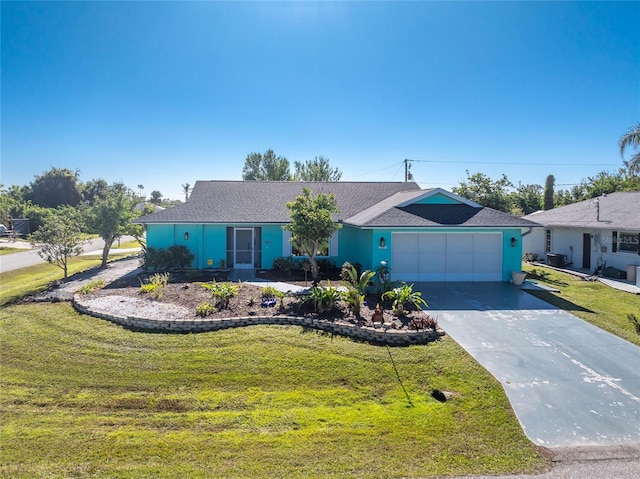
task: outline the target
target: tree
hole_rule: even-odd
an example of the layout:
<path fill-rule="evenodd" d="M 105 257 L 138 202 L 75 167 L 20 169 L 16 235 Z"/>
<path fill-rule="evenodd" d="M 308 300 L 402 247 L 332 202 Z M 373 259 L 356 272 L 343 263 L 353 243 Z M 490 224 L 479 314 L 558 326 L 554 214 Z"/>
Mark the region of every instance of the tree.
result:
<path fill-rule="evenodd" d="M 73 255 L 78 255 L 83 252 L 82 245 L 82 221 L 78 213 L 74 208 L 68 207 L 63 207 L 54 211 L 46 217 L 42 226 L 34 233 L 30 237 L 31 243 L 39 249 L 38 254 L 49 263 L 54 264 L 63 269 L 65 280 L 68 275 L 68 260 Z"/>
<path fill-rule="evenodd" d="M 85 203 L 91 204 L 98 199 L 106 197 L 108 193 L 109 187 L 108 183 L 104 179 L 100 178 L 100 179 L 91 180 L 83 184 L 81 189 L 82 193 L 82 198 Z"/>
<path fill-rule="evenodd" d="M 543 209 L 548 210 L 553 209 L 554 205 L 554 195 L 555 177 L 551 174 L 547 176 L 545 181 Z"/>
<path fill-rule="evenodd" d="M 494 181 L 482 173 L 477 173 L 470 175 L 467 169 L 467 183 L 461 182 L 459 187 L 451 188 L 454 193 L 484 206 L 508 213 L 512 208 L 510 196 L 507 189 L 514 186 L 503 173 L 501 179 Z"/>
<path fill-rule="evenodd" d="M 115 240 L 127 232 L 131 220 L 135 217 L 134 201 L 133 194 L 127 192 L 121 188 L 122 184 L 115 184 L 110 187 L 110 193 L 106 198 L 98 200 L 89 210 L 88 214 L 90 227 L 96 233 L 103 239 L 105 243 L 102 255 L 102 267 L 106 267 L 109 252 L 112 245 Z"/>
<path fill-rule="evenodd" d="M 182 185 L 183 190 L 185 195 L 185 203 L 188 199 L 190 190 L 190 184 L 188 183 Z"/>
<path fill-rule="evenodd" d="M 25 200 L 30 200 L 35 204 L 43 207 L 56 208 L 62 205 L 77 206 L 80 202 L 82 198 L 79 182 L 79 171 L 72 172 L 70 169 L 53 167 L 41 175 L 36 175 L 35 178 L 26 189 L 25 196 Z"/>
<path fill-rule="evenodd" d="M 292 221 L 282 228 L 292 233 L 291 241 L 309 258 L 314 285 L 319 282 L 319 268 L 316 260 L 316 256 L 321 243 L 328 241 L 333 233 L 342 226 L 332 220 L 332 214 L 339 212 L 334 194 L 320 193 L 314 196 L 309 188 L 304 187 L 301 194 L 292 202 L 288 202 L 287 206 Z"/>
<path fill-rule="evenodd" d="M 319 181 L 336 182 L 341 179 L 342 173 L 338 168 L 331 168 L 329 164 L 329 159 L 322 156 L 307 161 L 303 163 L 298 161 L 294 162 L 295 171 L 294 176 L 294 180 L 305 181 Z"/>
<path fill-rule="evenodd" d="M 280 156 L 276 156 L 273 150 L 269 149 L 264 154 L 256 153 L 250 153 L 246 158 L 242 173 L 243 180 L 288 181 L 292 179 L 289 167 L 289 161 L 284 157 Z"/>
<path fill-rule="evenodd" d="M 625 160 L 624 164 L 628 171 L 629 176 L 635 177 L 635 176 L 640 175 L 640 122 L 627 131 L 619 140 L 620 155 L 624 157 L 625 150 L 629 147 L 633 147 L 636 151 L 629 160 Z"/>
<path fill-rule="evenodd" d="M 516 191 L 511 194 L 513 207 L 512 213 L 516 214 L 515 208 L 518 214 L 525 215 L 538 211 L 542 208 L 542 186 L 535 184 L 519 186 Z"/>
<path fill-rule="evenodd" d="M 155 205 L 160 205 L 162 201 L 163 196 L 161 192 L 157 190 L 155 190 L 151 192 L 150 204 L 151 203 Z"/>

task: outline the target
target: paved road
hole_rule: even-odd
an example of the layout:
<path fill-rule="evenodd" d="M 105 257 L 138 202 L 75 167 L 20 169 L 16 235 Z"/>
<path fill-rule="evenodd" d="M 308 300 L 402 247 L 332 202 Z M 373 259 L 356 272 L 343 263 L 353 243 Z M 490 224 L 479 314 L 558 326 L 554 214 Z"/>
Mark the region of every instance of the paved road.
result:
<path fill-rule="evenodd" d="M 22 252 L 0 256 L 0 272 L 5 272 L 42 263 L 44 261 L 38 254 L 36 249 L 29 248 Z M 97 251 L 101 251 L 104 246 L 104 242 L 101 238 L 97 238 L 83 244 L 84 253 Z M 121 242 L 127 242 L 133 240 L 133 237 L 126 236 L 121 239 Z M 15 247 L 18 243 L 4 243 L 3 241 L 2 246 Z M 117 241 L 114 246 L 117 246 Z"/>
<path fill-rule="evenodd" d="M 418 285 L 430 306 L 429 313 L 437 317 L 440 325 L 446 332 L 501 382 L 525 432 L 533 443 L 550 448 L 573 446 L 611 446 L 640 442 L 640 348 L 600 329 L 507 283 L 451 283 L 441 284 L 423 283 Z"/>

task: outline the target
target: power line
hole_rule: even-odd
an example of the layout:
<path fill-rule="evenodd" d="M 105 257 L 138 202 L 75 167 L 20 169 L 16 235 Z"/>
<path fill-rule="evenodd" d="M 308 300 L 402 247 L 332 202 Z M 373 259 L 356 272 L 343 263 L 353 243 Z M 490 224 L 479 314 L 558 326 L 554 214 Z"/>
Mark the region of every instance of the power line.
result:
<path fill-rule="evenodd" d="M 581 163 L 578 165 L 575 163 L 561 163 L 555 162 L 551 163 L 531 162 L 503 162 L 481 161 L 453 160 L 422 160 L 408 159 L 408 161 L 413 162 L 436 163 L 448 163 L 471 164 L 483 164 L 506 165 L 511 165 L 516 166 L 520 165 L 545 166 L 610 166 L 617 165 L 617 163 Z"/>

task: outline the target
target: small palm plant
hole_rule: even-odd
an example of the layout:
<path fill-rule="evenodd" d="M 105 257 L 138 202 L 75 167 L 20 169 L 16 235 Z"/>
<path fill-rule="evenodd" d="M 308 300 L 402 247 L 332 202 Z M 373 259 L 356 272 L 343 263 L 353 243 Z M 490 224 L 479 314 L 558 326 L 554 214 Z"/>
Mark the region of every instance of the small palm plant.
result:
<path fill-rule="evenodd" d="M 418 309 L 429 306 L 422 297 L 421 292 L 417 291 L 413 291 L 413 284 L 409 285 L 405 283 L 403 285 L 386 292 L 383 295 L 383 299 L 390 299 L 392 302 L 392 308 L 397 316 L 406 316 L 406 307 L 412 305 Z"/>
<path fill-rule="evenodd" d="M 368 270 L 364 271 L 359 275 L 356 267 L 349 262 L 345 262 L 342 267 L 341 273 L 342 283 L 347 289 L 343 294 L 343 298 L 349 308 L 357 318 L 360 317 L 361 306 L 364 299 L 364 293 L 375 273 L 375 272 Z"/>

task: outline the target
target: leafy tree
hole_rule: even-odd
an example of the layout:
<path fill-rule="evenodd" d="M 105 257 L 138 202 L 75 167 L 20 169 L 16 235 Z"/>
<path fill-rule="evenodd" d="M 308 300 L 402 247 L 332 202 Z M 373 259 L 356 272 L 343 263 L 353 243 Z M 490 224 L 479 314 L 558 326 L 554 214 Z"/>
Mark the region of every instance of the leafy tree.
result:
<path fill-rule="evenodd" d="M 302 253 L 308 256 L 311 267 L 311 271 L 314 284 L 319 283 L 319 268 L 316 258 L 317 253 L 321 243 L 328 241 L 333 233 L 342 226 L 332 220 L 332 214 L 339 212 L 334 194 L 320 193 L 314 196 L 309 188 L 304 187 L 301 194 L 292 202 L 287 203 L 291 219 L 290 223 L 282 228 L 292 233 L 291 241 L 296 244 Z"/>
<path fill-rule="evenodd" d="M 134 200 L 133 195 L 124 189 L 122 184 L 116 183 L 110 187 L 109 195 L 105 198 L 97 201 L 90 208 L 88 214 L 90 228 L 101 237 L 105 243 L 102 255 L 102 267 L 106 266 L 109 252 L 112 245 L 115 240 L 127 232 L 130 225 L 130 221 L 135 217 Z"/>
<path fill-rule="evenodd" d="M 295 173 L 294 174 L 294 179 L 302 181 L 319 181 L 336 182 L 341 179 L 342 173 L 338 168 L 331 168 L 329 164 L 329 159 L 322 156 L 307 161 L 303 163 L 298 161 L 294 162 Z"/>
<path fill-rule="evenodd" d="M 511 194 L 513 208 L 512 213 L 516 214 L 517 209 L 518 214 L 525 215 L 538 211 L 542 208 L 542 186 L 535 184 L 519 186 L 516 191 Z"/>
<path fill-rule="evenodd" d="M 632 147 L 636 150 L 629 159 L 624 161 L 624 164 L 628 171 L 629 176 L 635 177 L 635 176 L 640 175 L 640 122 L 627 131 L 619 140 L 620 155 L 624 157 L 625 152 L 628 147 Z"/>
<path fill-rule="evenodd" d="M 163 196 L 161 192 L 157 190 L 153 190 L 155 191 L 152 191 L 150 197 L 151 195 L 150 203 L 157 205 L 160 205 L 162 201 Z"/>
<path fill-rule="evenodd" d="M 511 198 L 508 192 L 508 188 L 512 188 L 513 185 L 504 174 L 499 180 L 494 181 L 482 173 L 477 173 L 470 175 L 467 169 L 467 182 L 461 182 L 459 186 L 451 189 L 454 193 L 484 206 L 508 213 L 512 210 Z"/>
<path fill-rule="evenodd" d="M 31 243 L 39 249 L 37 254 L 48 262 L 56 265 L 64 270 L 64 278 L 66 279 L 68 275 L 68 261 L 71 256 L 82 254 L 82 221 L 80 215 L 74 208 L 68 207 L 63 207 L 54 211 L 46 217 L 42 226 L 34 233 L 30 237 Z"/>
<path fill-rule="evenodd" d="M 49 170 L 41 175 L 36 175 L 35 178 L 26 189 L 25 196 L 25 200 L 31 200 L 34 204 L 45 207 L 56 208 L 62 205 L 77 206 L 80 202 L 82 198 L 79 181 L 79 171 L 72 172 L 70 169 L 53 167 Z"/>
<path fill-rule="evenodd" d="M 106 197 L 108 193 L 109 185 L 104 179 L 100 178 L 100 179 L 91 180 L 83 184 L 81 189 L 82 193 L 82 198 L 85 203 L 91 204 L 98 199 Z"/>
<path fill-rule="evenodd" d="M 256 153 L 250 153 L 246 158 L 242 174 L 243 180 L 288 181 L 292 179 L 289 167 L 289 161 L 284 157 L 280 156 L 276 156 L 273 150 L 269 149 L 264 154 Z"/>
<path fill-rule="evenodd" d="M 544 200 L 543 209 L 546 210 L 553 209 L 554 205 L 554 195 L 555 177 L 552 175 L 548 175 L 545 182 L 544 193 Z"/>

